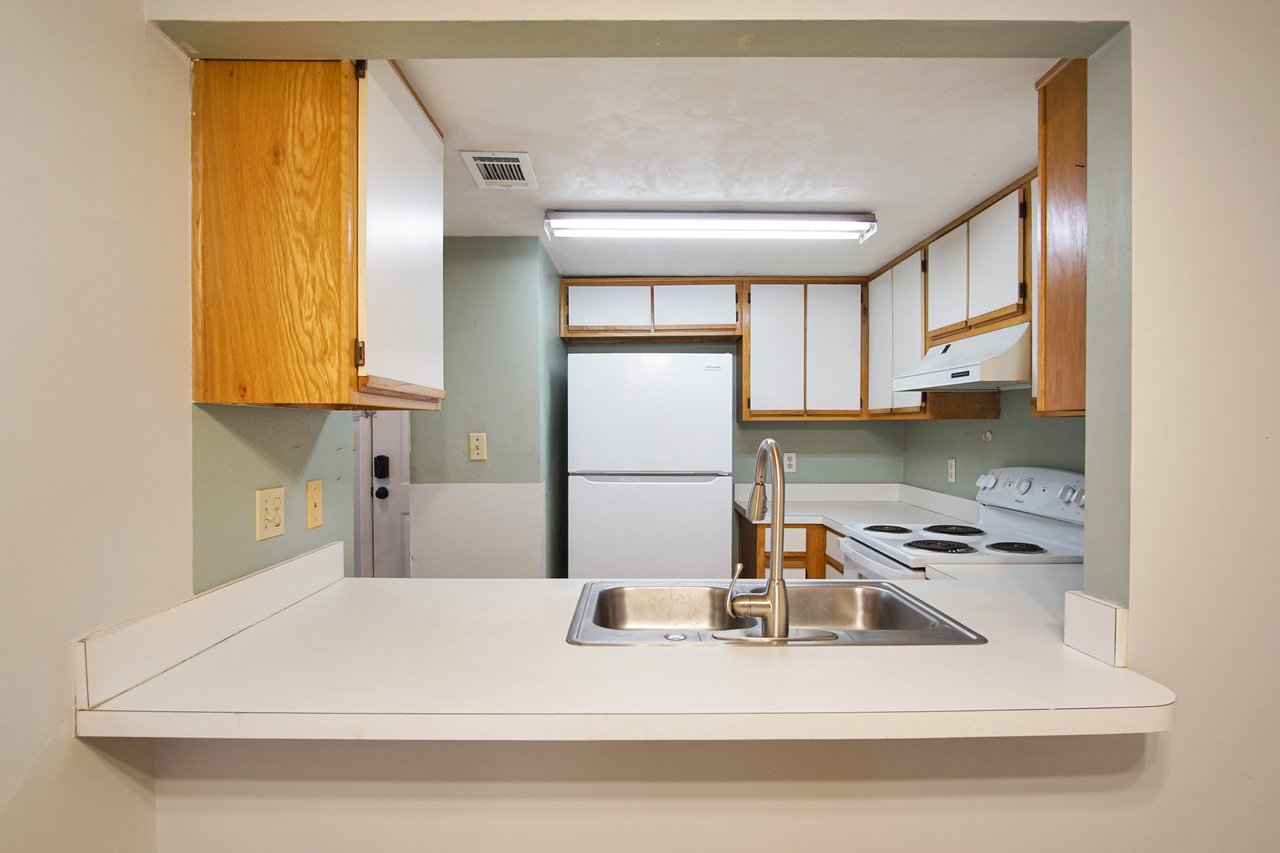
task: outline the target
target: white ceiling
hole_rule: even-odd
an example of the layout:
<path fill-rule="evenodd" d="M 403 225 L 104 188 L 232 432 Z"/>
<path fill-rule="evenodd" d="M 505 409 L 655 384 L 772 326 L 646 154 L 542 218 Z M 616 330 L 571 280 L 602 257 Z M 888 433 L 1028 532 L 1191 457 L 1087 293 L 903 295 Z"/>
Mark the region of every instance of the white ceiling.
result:
<path fill-rule="evenodd" d="M 562 275 L 865 275 L 1036 165 L 1036 79 L 1053 64 L 1045 59 L 648 58 L 642 59 L 500 59 L 406 60 L 401 67 L 445 133 L 445 231 L 452 236 L 541 236 Z M 548 240 L 541 229 L 545 209 L 781 210 L 874 212 L 880 231 L 861 246 L 852 241 Z M 458 150 L 528 151 L 539 185 L 537 190 L 484 190 L 474 185 Z"/>

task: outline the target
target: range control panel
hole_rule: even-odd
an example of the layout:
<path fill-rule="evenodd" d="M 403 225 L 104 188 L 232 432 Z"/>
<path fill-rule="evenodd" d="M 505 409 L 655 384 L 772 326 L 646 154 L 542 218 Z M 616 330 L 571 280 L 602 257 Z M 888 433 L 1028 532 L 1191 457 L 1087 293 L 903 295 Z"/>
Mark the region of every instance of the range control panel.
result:
<path fill-rule="evenodd" d="M 978 478 L 976 500 L 985 505 L 1006 508 L 1054 519 L 1084 525 L 1086 494 L 1084 473 L 1056 469 L 1028 467 L 1007 467 L 992 470 Z"/>

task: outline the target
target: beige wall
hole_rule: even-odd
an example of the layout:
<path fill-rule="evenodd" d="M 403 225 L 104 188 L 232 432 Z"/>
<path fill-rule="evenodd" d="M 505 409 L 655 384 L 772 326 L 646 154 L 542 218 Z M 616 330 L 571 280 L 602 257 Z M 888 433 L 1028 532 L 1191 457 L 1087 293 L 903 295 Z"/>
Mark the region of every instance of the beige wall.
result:
<path fill-rule="evenodd" d="M 141 0 L 84 0 L 72 3 L 0 3 L 0 46 L 8 71 L 0 96 L 4 128 L 0 136 L 0 334 L 7 384 L 0 438 L 5 457 L 0 503 L 5 542 L 0 582 L 0 851 L 145 851 L 154 849 L 154 814 L 149 743 L 87 743 L 72 739 L 72 643 L 77 637 L 178 599 L 191 591 L 191 519 L 189 339 L 188 61 L 163 38 L 143 25 Z"/>
<path fill-rule="evenodd" d="M 1184 544 L 1190 522 L 1234 522 L 1261 533 L 1272 526 L 1280 461 L 1274 433 L 1280 410 L 1274 384 L 1258 381 L 1273 359 L 1269 347 L 1280 299 L 1264 250 L 1277 226 L 1280 118 L 1262 96 L 1278 82 L 1280 7 L 1270 0 L 902 0 L 875 13 L 898 19 L 1132 19 L 1133 165 L 1133 313 L 1131 586 L 1133 666 L 1179 692 L 1176 729 L 1148 738 L 755 746 L 748 753 L 722 746 L 391 745 L 165 744 L 160 752 L 160 833 L 165 850 L 211 850 L 218 840 L 243 850 L 270 849 L 282 839 L 323 850 L 375 843 L 388 851 L 436 842 L 441 849 L 681 849 L 733 839 L 737 850 L 814 845 L 834 849 L 1045 851 L 1106 850 L 1262 850 L 1280 847 L 1280 820 L 1272 804 L 1280 785 L 1280 729 L 1274 724 L 1280 689 L 1274 674 L 1272 614 L 1280 585 L 1273 559 L 1222 559 Z M 471 18 L 745 18 L 777 16 L 780 6 L 766 0 L 659 0 L 647 4 L 546 0 L 535 8 L 515 0 L 414 4 L 414 13 Z M 839 0 L 795 0 L 784 8 L 795 18 L 844 17 L 852 6 Z M 340 4 L 305 4 L 320 19 L 355 14 Z M 409 5 L 388 1 L 360 6 L 363 20 Z M 304 4 L 272 3 L 269 8 L 297 12 Z M 225 18 L 228 3 L 201 6 Z"/>

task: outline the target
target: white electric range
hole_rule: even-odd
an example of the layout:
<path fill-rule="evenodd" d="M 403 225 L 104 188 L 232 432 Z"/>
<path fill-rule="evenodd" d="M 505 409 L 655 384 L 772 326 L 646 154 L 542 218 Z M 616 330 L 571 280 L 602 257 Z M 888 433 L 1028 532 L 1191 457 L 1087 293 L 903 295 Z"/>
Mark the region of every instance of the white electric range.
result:
<path fill-rule="evenodd" d="M 934 522 L 917 524 L 864 524 L 840 542 L 847 578 L 902 580 L 925 579 L 924 566 L 952 564 L 1083 563 L 1085 502 L 1085 477 L 1080 473 L 1047 468 L 1011 467 L 994 469 L 977 480 L 978 520 L 970 524 L 939 514 Z"/>

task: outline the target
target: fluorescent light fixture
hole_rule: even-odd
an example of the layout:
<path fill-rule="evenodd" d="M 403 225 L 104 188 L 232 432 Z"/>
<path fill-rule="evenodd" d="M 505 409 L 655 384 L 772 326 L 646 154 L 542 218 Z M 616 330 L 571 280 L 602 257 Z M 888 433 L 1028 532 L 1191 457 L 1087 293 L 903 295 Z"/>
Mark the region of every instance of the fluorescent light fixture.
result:
<path fill-rule="evenodd" d="M 856 213 L 675 212 L 644 211 L 550 211 L 545 212 L 544 227 L 549 237 L 660 239 L 749 239 L 856 240 L 860 243 L 876 232 L 877 225 L 874 214 Z"/>

